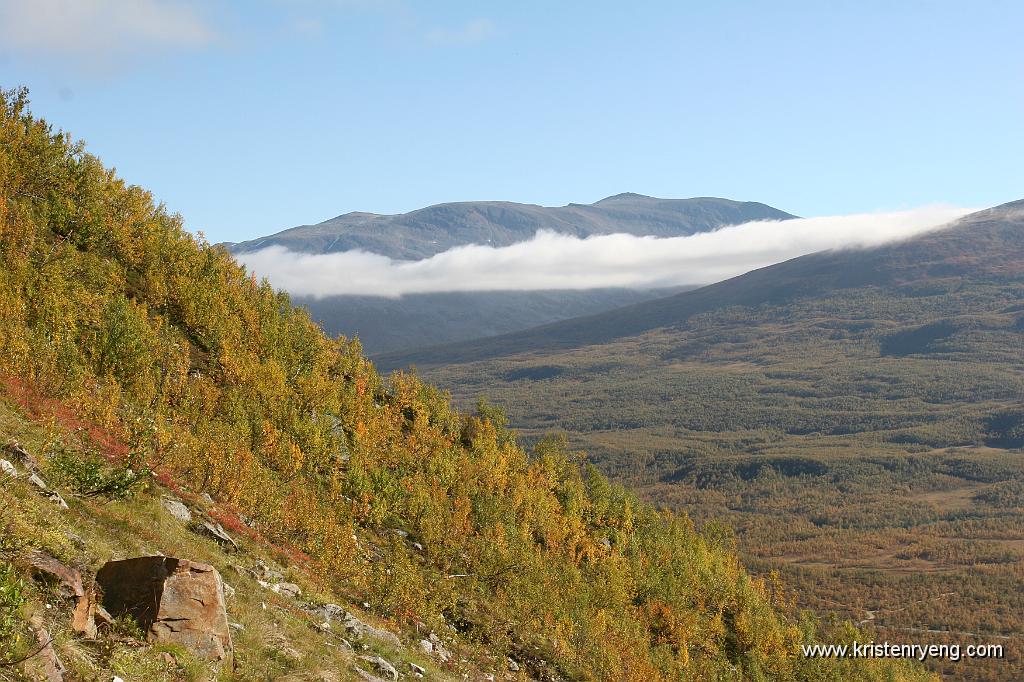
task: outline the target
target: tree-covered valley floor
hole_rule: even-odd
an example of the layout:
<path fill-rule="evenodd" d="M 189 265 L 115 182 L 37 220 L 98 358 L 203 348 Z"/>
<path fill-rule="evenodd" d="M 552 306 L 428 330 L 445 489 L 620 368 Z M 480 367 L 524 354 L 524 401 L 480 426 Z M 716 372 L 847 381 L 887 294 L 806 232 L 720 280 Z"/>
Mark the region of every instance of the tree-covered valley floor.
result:
<path fill-rule="evenodd" d="M 421 362 L 421 377 L 451 389 L 458 404 L 471 405 L 484 394 L 509 408 L 509 420 L 527 443 L 554 429 L 567 432 L 572 447 L 587 451 L 599 468 L 648 502 L 687 513 L 699 526 L 727 524 L 745 564 L 761 576 L 775 571 L 800 606 L 874 627 L 877 636 L 888 640 L 1004 644 L 1006 659 L 930 662 L 950 679 L 1016 681 L 1024 678 L 1024 282 L 1024 201 L 970 215 L 958 226 L 892 246 L 809 255 L 697 291 L 611 313 L 444 349 L 448 362 L 434 363 L 429 352 L 402 361 Z"/>
<path fill-rule="evenodd" d="M 19 679 L 31 647 L 30 619 L 42 617 L 62 659 L 83 679 L 192 679 L 203 676 L 186 651 L 165 652 L 137 640 L 128 623 L 91 644 L 69 634 L 66 611 L 25 566 L 27 553 L 42 550 L 90 575 L 107 559 L 157 552 L 209 562 L 236 588 L 227 616 L 236 623 L 238 668 L 220 672 L 223 679 L 325 679 L 356 675 L 351 656 L 314 629 L 297 604 L 270 596 L 245 573 L 259 560 L 276 562 L 310 600 L 337 602 L 398 636 L 399 647 L 380 652 L 400 662 L 419 662 L 431 677 L 573 680 L 928 680 L 923 669 L 903 661 L 806 659 L 799 655 L 801 642 L 871 637 L 849 628 L 817 624 L 791 607 L 788 597 L 747 573 L 723 533 L 699 533 L 687 516 L 654 510 L 585 465 L 557 438 L 546 438 L 524 451 L 493 407 L 460 414 L 440 391 L 407 374 L 382 378 L 353 341 L 328 339 L 287 297 L 246 273 L 225 251 L 195 238 L 143 189 L 128 185 L 64 134 L 31 115 L 24 91 L 0 95 L 0 435 L 23 442 L 46 479 L 67 500 L 68 510 L 53 505 L 20 477 L 0 482 L 0 679 Z M 165 494 L 178 497 L 242 537 L 242 549 L 231 556 L 172 520 L 161 506 Z M 456 655 L 442 665 L 412 648 L 425 632 L 439 633 Z"/>

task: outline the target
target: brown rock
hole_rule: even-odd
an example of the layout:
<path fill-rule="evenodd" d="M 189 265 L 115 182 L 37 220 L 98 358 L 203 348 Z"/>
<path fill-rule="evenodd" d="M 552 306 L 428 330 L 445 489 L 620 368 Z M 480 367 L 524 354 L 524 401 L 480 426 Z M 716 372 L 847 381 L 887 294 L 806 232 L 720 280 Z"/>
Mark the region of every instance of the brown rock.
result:
<path fill-rule="evenodd" d="M 110 562 L 104 565 L 97 574 L 97 583 L 104 589 L 103 606 L 114 616 L 128 614 L 136 620 L 150 642 L 167 642 L 181 645 L 202 657 L 231 667 L 232 645 L 225 606 L 223 583 L 218 572 L 210 565 L 171 557 L 151 556 Z"/>
<path fill-rule="evenodd" d="M 65 565 L 55 558 L 40 551 L 34 551 L 28 555 L 27 559 L 37 577 L 41 577 L 45 580 L 57 583 L 60 587 L 61 594 L 65 597 L 78 599 L 85 596 L 86 592 L 83 586 L 81 575 L 78 571 Z"/>
<path fill-rule="evenodd" d="M 93 590 L 89 588 L 84 596 L 77 599 L 74 610 L 72 614 L 71 623 L 72 630 L 88 639 L 95 639 L 97 635 L 97 628 L 96 605 L 95 594 Z"/>

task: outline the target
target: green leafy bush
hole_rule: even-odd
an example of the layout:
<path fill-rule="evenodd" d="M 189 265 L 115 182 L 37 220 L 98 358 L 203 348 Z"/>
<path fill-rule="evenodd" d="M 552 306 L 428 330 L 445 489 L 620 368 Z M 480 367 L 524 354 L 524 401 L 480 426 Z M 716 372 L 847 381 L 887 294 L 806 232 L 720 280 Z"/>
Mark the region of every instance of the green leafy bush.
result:
<path fill-rule="evenodd" d="M 126 464 L 110 464 L 98 455 L 83 454 L 62 449 L 50 459 L 47 469 L 52 480 L 69 488 L 77 494 L 87 497 L 104 497 L 110 499 L 128 499 L 145 487 L 150 475 L 149 469 L 136 470 L 131 461 Z"/>
<path fill-rule="evenodd" d="M 0 566 L 0 663 L 13 660 L 16 651 L 22 634 L 23 626 L 22 608 L 26 600 L 24 583 L 17 577 L 12 564 L 5 563 Z"/>

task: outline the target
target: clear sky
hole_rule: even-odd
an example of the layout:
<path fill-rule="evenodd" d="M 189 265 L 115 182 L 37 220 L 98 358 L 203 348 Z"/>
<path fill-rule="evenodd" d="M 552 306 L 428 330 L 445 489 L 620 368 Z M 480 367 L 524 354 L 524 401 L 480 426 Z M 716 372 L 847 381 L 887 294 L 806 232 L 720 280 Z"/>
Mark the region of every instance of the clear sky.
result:
<path fill-rule="evenodd" d="M 0 87 L 30 86 L 35 111 L 88 142 L 89 148 L 131 182 L 143 185 L 213 241 L 246 239 L 355 210 L 395 213 L 445 201 L 499 199 L 554 205 L 590 202 L 625 190 L 669 198 L 709 195 L 764 202 L 804 216 L 906 208 L 939 202 L 978 208 L 1024 197 L 1024 2 L 529 2 L 419 2 L 399 0 L 0 0 Z"/>

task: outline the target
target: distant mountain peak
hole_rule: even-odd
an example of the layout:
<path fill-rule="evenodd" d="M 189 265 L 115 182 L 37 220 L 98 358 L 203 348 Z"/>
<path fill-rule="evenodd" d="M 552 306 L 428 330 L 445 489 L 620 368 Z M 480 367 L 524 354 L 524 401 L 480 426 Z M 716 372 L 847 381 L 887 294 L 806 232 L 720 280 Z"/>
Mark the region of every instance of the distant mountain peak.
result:
<path fill-rule="evenodd" d="M 601 204 L 607 202 L 627 200 L 635 200 L 639 199 L 648 200 L 656 200 L 658 198 L 633 192 L 626 192 L 610 196 L 595 202 L 595 204 Z"/>

